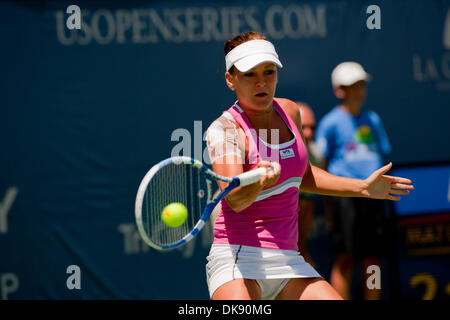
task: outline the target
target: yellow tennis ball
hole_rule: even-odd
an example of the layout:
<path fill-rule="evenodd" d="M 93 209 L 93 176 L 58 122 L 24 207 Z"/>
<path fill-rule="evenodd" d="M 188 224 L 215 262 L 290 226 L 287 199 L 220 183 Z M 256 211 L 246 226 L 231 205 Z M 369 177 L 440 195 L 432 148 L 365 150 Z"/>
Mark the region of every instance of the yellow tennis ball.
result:
<path fill-rule="evenodd" d="M 185 221 L 187 218 L 187 208 L 181 203 L 172 203 L 168 205 L 163 209 L 161 218 L 166 225 L 173 228 L 181 226 Z"/>

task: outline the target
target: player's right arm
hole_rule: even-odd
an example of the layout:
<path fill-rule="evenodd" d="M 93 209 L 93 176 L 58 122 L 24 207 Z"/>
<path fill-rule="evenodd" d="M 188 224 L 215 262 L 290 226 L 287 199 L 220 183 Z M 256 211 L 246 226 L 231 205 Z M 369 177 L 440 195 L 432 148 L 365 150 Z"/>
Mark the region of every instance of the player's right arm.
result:
<path fill-rule="evenodd" d="M 245 135 L 237 123 L 222 116 L 211 124 L 207 132 L 207 145 L 213 171 L 222 176 L 234 177 L 244 172 L 243 165 L 245 158 L 247 146 L 246 146 Z M 268 174 L 262 176 L 259 182 L 242 187 L 236 188 L 228 194 L 225 198 L 231 209 L 237 212 L 243 210 L 252 204 L 262 189 L 266 186 L 274 184 L 279 176 L 273 170 L 269 170 Z M 266 161 L 262 161 L 256 166 L 270 168 L 270 163 Z M 219 188 L 223 190 L 228 184 L 218 180 Z"/>

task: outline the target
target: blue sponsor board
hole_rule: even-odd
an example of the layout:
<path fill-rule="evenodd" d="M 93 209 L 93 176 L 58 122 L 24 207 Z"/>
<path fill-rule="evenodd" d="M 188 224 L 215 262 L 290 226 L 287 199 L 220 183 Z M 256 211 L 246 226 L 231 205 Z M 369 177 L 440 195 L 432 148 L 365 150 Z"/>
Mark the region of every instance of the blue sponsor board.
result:
<path fill-rule="evenodd" d="M 398 284 L 400 296 L 403 299 L 414 300 L 450 300 L 450 274 L 449 270 L 450 264 L 450 256 L 445 256 L 443 257 L 404 257 L 399 261 L 398 268 L 400 275 Z"/>
<path fill-rule="evenodd" d="M 415 188 L 408 196 L 403 197 L 401 201 L 395 202 L 394 207 L 397 218 L 397 268 L 398 276 L 397 283 L 398 293 L 402 299 L 449 300 L 450 298 L 450 244 L 450 164 L 446 163 L 403 167 L 393 170 L 392 175 L 406 177 L 412 180 Z"/>
<path fill-rule="evenodd" d="M 408 178 L 413 182 L 415 189 L 411 191 L 410 196 L 404 196 L 401 201 L 395 202 L 395 212 L 400 216 L 427 214 L 443 212 L 450 212 L 450 164 L 447 165 L 421 166 L 402 168 L 393 170 L 389 174 Z"/>
<path fill-rule="evenodd" d="M 397 254 L 396 265 L 398 278 L 395 285 L 401 298 L 408 299 L 443 300 L 450 300 L 450 214 L 424 214 L 407 217 L 401 217 L 397 222 Z"/>

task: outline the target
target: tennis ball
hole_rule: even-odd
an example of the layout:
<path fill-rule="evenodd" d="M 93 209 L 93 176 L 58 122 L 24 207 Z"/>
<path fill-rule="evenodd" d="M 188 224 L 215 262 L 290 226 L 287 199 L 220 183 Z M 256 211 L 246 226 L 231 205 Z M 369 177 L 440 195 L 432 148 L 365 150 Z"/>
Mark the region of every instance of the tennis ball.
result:
<path fill-rule="evenodd" d="M 185 221 L 187 218 L 187 208 L 181 203 L 172 203 L 168 205 L 163 209 L 161 218 L 166 225 L 173 228 L 181 226 Z"/>

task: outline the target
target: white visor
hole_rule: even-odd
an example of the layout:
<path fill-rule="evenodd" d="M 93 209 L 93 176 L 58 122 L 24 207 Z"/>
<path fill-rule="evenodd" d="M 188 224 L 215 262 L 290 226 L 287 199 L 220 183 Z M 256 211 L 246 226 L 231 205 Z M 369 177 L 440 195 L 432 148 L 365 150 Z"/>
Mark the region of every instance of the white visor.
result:
<path fill-rule="evenodd" d="M 252 40 L 243 43 L 233 49 L 226 55 L 225 59 L 226 67 L 226 71 L 229 71 L 233 64 L 240 72 L 246 72 L 251 69 L 260 64 L 266 62 L 272 62 L 281 68 L 283 67 L 281 63 L 278 58 L 278 56 L 272 43 L 268 41 L 264 40 Z"/>

